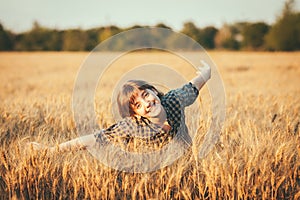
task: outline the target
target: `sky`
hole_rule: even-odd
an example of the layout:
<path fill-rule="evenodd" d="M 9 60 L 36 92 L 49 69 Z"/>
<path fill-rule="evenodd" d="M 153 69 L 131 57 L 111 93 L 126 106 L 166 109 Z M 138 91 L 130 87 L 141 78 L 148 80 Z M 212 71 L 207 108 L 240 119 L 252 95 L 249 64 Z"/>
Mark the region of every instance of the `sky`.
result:
<path fill-rule="evenodd" d="M 59 29 L 79 28 L 86 29 L 110 25 L 115 25 L 123 28 L 127 28 L 134 25 L 143 25 L 154 26 L 159 23 L 163 23 L 177 31 L 181 30 L 185 22 L 192 22 L 198 27 L 214 26 L 219 28 L 225 23 L 229 24 L 242 21 L 255 22 L 262 21 L 270 24 L 274 23 L 281 12 L 286 0 L 176 0 L 105 0 L 14 0 L 0 0 L 1 4 L 0 11 L 0 23 L 8 30 L 18 33 L 30 30 L 34 21 L 45 27 Z M 300 11 L 300 0 L 296 0 L 296 10 Z"/>

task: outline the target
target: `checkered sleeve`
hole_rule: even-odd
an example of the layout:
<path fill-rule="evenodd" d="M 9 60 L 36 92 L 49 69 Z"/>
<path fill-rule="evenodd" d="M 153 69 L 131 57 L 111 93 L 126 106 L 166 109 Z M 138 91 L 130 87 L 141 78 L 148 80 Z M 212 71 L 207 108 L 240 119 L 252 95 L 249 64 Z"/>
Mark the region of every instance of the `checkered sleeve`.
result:
<path fill-rule="evenodd" d="M 194 103 L 197 98 L 199 94 L 199 92 L 197 88 L 191 83 L 190 82 L 186 84 L 183 87 L 179 88 L 174 91 L 180 102 L 181 106 L 185 107 L 190 105 Z"/>
<path fill-rule="evenodd" d="M 133 126 L 131 125 L 130 125 L 126 119 L 120 121 L 106 129 L 103 129 L 94 134 L 94 135 L 96 139 L 97 143 L 104 144 L 111 142 L 117 143 L 126 146 L 130 139 L 129 132 L 128 130 Z"/>
<path fill-rule="evenodd" d="M 94 134 L 95 138 L 96 138 L 97 144 L 106 144 L 110 143 L 119 146 L 124 150 L 144 152 L 150 151 L 166 144 L 173 136 L 163 131 L 159 128 L 149 122 L 143 121 L 139 121 L 139 122 L 132 118 L 124 118 L 124 119 L 106 129 L 101 130 Z"/>

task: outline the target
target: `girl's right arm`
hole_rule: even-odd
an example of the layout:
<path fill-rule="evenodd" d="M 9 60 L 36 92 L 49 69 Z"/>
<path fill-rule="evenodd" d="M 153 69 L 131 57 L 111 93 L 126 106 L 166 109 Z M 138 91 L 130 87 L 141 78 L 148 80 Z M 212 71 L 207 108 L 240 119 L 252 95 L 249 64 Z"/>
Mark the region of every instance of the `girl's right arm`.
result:
<path fill-rule="evenodd" d="M 50 152 L 54 152 L 57 149 L 61 151 L 77 150 L 84 149 L 85 149 L 92 146 L 96 143 L 96 139 L 93 133 L 88 135 L 82 136 L 71 140 L 60 144 L 57 146 L 51 147 L 47 147 L 38 143 L 34 142 L 30 142 L 29 145 L 31 145 L 33 149 L 38 150 L 45 149 L 49 149 Z"/>
<path fill-rule="evenodd" d="M 82 136 L 68 141 L 52 147 L 48 147 L 44 145 L 34 142 L 30 142 L 29 144 L 34 150 L 38 150 L 47 149 L 51 152 L 55 152 L 57 150 L 63 151 L 76 150 L 87 149 L 85 148 L 93 147 L 96 143 L 100 142 L 100 143 L 104 142 L 105 143 L 107 139 L 106 137 L 102 137 L 104 134 L 104 132 L 109 135 L 113 138 L 125 138 L 128 134 L 128 128 L 130 125 L 130 121 L 124 119 L 106 129 L 99 130 L 98 133 L 95 133 Z"/>
<path fill-rule="evenodd" d="M 85 135 L 71 140 L 60 144 L 58 145 L 58 149 L 62 151 L 72 150 L 76 150 L 85 149 L 94 145 L 96 141 L 94 134 L 88 134 L 90 135 Z M 56 147 L 51 147 L 52 149 L 52 151 L 54 151 Z"/>

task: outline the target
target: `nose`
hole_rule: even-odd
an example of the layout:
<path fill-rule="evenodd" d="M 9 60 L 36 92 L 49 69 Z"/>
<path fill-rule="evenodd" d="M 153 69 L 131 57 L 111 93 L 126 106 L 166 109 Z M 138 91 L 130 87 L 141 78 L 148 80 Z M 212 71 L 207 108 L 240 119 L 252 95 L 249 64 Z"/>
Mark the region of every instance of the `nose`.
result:
<path fill-rule="evenodd" d="M 148 109 L 151 107 L 151 102 L 149 100 L 145 100 L 144 98 L 143 103 L 147 110 Z"/>
<path fill-rule="evenodd" d="M 151 105 L 150 101 L 147 101 L 147 109 L 151 107 Z"/>

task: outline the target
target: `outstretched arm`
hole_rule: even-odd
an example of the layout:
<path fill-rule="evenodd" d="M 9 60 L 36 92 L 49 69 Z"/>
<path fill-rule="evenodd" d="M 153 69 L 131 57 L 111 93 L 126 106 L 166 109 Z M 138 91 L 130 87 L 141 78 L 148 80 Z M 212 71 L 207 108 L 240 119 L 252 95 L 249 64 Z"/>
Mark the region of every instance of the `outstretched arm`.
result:
<path fill-rule="evenodd" d="M 60 144 L 56 147 L 47 147 L 38 143 L 34 142 L 29 143 L 29 145 L 31 145 L 33 149 L 37 150 L 44 149 L 49 149 L 50 152 L 54 152 L 57 149 L 61 150 L 59 151 L 77 150 L 84 149 L 90 147 L 94 145 L 96 141 L 96 139 L 94 136 L 94 134 L 89 134 L 91 135 L 87 135 L 76 138 L 66 142 Z"/>
<path fill-rule="evenodd" d="M 94 134 L 90 134 L 88 135 L 82 136 L 71 140 L 60 144 L 58 145 L 58 149 L 63 151 L 67 150 L 71 150 L 76 149 L 76 150 L 83 149 L 90 147 L 94 145 L 96 141 L 96 137 L 95 139 Z M 51 147 L 54 148 L 56 147 Z"/>
<path fill-rule="evenodd" d="M 201 62 L 203 66 L 199 67 L 197 67 L 198 69 L 198 71 L 196 72 L 198 76 L 197 76 L 190 81 L 193 85 L 197 87 L 198 90 L 200 90 L 203 86 L 211 77 L 211 67 L 203 60 L 201 60 Z"/>

